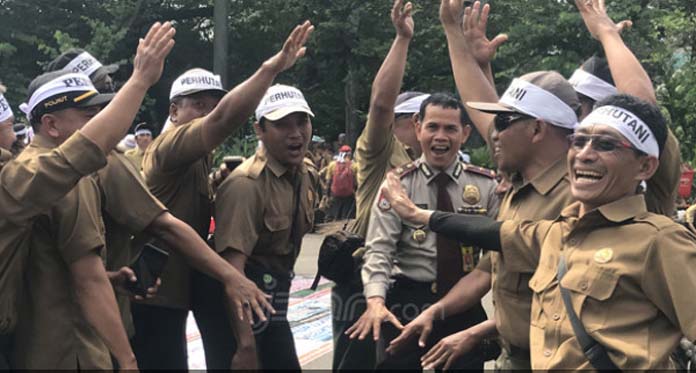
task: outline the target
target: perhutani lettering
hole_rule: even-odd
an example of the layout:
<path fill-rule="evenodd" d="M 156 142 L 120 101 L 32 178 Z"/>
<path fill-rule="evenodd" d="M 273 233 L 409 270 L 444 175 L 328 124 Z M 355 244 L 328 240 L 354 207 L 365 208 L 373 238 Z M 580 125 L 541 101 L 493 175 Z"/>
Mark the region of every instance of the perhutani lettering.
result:
<path fill-rule="evenodd" d="M 64 85 L 68 88 L 75 87 L 81 87 L 86 86 L 84 87 L 89 87 L 90 85 L 88 82 L 83 79 L 76 77 L 75 77 L 63 80 Z"/>
<path fill-rule="evenodd" d="M 294 99 L 303 99 L 303 96 L 296 92 L 288 91 L 286 92 L 280 92 L 273 95 L 268 98 L 268 103 L 272 103 L 283 100 Z"/>
<path fill-rule="evenodd" d="M 513 98 L 518 101 L 522 101 L 528 92 L 525 89 L 521 88 L 514 88 L 513 90 L 509 92 L 509 96 Z"/>
<path fill-rule="evenodd" d="M 67 95 L 65 96 L 63 96 L 44 103 L 44 108 L 48 108 L 56 105 L 61 104 L 67 101 Z"/>
<path fill-rule="evenodd" d="M 71 71 L 77 73 L 81 72 L 85 72 L 93 65 L 94 65 L 95 61 L 91 59 L 87 59 L 80 61 Z"/>
<path fill-rule="evenodd" d="M 621 121 L 629 128 L 630 128 L 637 138 L 639 140 L 643 143 L 650 137 L 650 131 L 643 125 L 634 117 L 630 113 L 617 109 L 618 108 L 605 107 L 601 112 L 612 117 Z"/>
<path fill-rule="evenodd" d="M 186 77 L 181 79 L 180 83 L 183 85 L 193 85 L 198 84 L 212 86 L 220 88 L 222 87 L 221 83 L 216 79 L 212 77 L 202 76 L 196 77 Z"/>
<path fill-rule="evenodd" d="M 3 112 L 9 109 L 9 106 L 4 98 L 0 97 L 0 112 Z"/>

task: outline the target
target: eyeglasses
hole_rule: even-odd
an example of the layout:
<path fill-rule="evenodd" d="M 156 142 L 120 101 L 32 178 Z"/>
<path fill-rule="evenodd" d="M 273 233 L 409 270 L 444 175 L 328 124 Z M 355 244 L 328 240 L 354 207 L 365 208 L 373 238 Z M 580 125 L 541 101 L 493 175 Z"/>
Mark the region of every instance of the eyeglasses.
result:
<path fill-rule="evenodd" d="M 577 150 L 583 150 L 589 141 L 592 149 L 598 152 L 609 152 L 614 151 L 619 148 L 631 149 L 639 153 L 643 153 L 630 144 L 629 142 L 613 138 L 613 137 L 601 135 L 594 135 L 572 134 L 568 136 L 568 138 L 570 145 Z"/>
<path fill-rule="evenodd" d="M 494 126 L 497 132 L 501 132 L 505 130 L 511 126 L 515 122 L 522 120 L 528 119 L 532 119 L 532 117 L 526 115 L 520 114 L 496 114 L 494 122 Z"/>

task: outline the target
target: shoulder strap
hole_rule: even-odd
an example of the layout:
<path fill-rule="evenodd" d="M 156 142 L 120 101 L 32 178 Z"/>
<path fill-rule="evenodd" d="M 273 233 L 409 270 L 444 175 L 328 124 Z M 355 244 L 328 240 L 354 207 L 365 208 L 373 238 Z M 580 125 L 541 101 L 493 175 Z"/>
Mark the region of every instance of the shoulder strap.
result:
<path fill-rule="evenodd" d="M 567 271 L 567 267 L 564 253 L 561 251 L 558 267 L 557 279 L 564 306 L 576 338 L 580 345 L 584 354 L 590 362 L 593 367 L 598 370 L 620 370 L 609 357 L 606 349 L 588 334 L 573 308 L 569 291 L 561 286 L 561 281 Z"/>

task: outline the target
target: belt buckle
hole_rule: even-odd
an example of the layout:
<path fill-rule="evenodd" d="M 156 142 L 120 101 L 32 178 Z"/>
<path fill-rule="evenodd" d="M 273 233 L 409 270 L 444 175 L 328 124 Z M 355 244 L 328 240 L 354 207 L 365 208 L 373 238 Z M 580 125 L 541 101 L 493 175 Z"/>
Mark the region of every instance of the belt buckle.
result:
<path fill-rule="evenodd" d="M 437 283 L 435 280 L 431 285 L 431 289 L 430 289 L 433 294 L 437 294 Z"/>

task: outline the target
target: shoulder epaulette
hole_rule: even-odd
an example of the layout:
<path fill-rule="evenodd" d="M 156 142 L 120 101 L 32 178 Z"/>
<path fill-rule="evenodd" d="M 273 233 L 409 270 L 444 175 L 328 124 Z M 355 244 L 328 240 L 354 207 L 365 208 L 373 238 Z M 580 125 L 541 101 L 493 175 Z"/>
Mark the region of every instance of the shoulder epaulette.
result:
<path fill-rule="evenodd" d="M 410 162 L 402 166 L 395 168 L 392 172 L 396 173 L 400 178 L 404 178 L 405 177 L 414 171 L 418 169 L 418 168 L 414 162 Z"/>
<path fill-rule="evenodd" d="M 463 167 L 465 171 L 477 174 L 488 178 L 495 179 L 496 175 L 494 171 L 489 169 L 469 164 L 463 164 Z"/>

